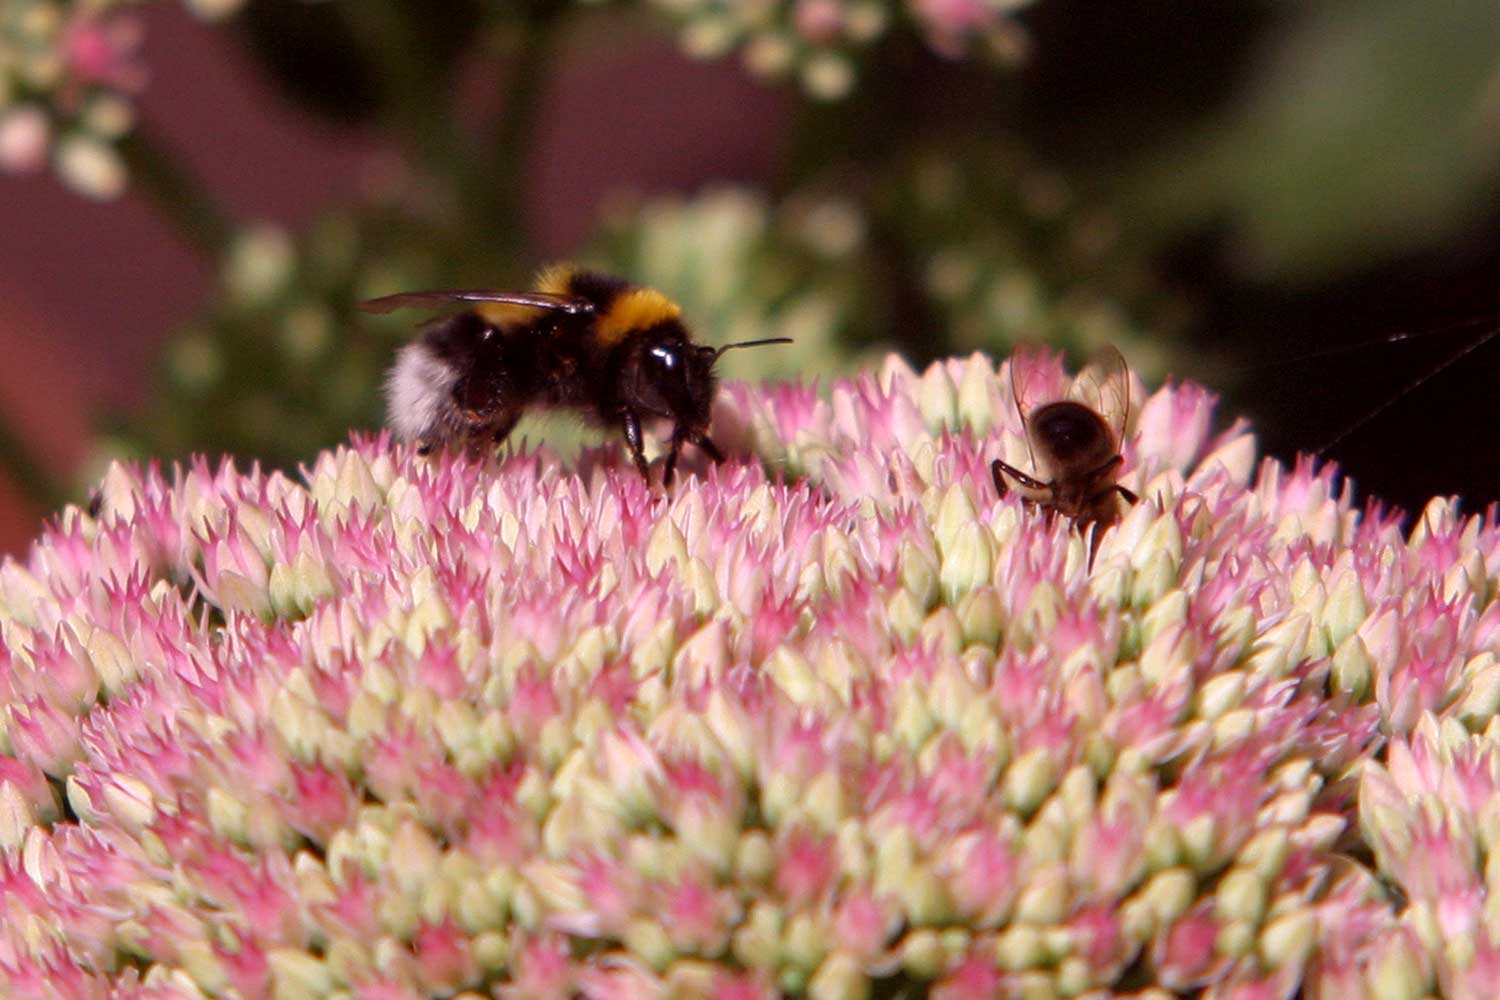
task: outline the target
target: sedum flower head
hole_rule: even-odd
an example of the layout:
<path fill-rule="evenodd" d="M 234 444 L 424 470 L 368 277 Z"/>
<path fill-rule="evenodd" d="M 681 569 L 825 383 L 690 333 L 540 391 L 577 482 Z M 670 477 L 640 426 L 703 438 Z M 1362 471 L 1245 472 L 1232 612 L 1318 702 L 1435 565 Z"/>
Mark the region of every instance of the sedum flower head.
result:
<path fill-rule="evenodd" d="M 1328 469 L 1260 463 L 1242 424 L 1210 434 L 1211 395 L 1190 384 L 1145 393 L 1123 443 L 1123 482 L 1143 498 L 1091 548 L 1066 521 L 996 496 L 987 463 L 1026 460 L 1007 373 L 980 355 L 915 372 L 899 360 L 828 388 L 726 386 L 714 435 L 737 458 L 718 468 L 697 464 L 669 495 L 647 487 L 611 447 L 565 465 L 545 450 L 480 463 L 448 455 L 425 461 L 376 437 L 320 454 L 298 477 L 199 462 L 178 470 L 115 465 L 102 483 L 97 517 L 70 508 L 22 558 L 0 565 L 0 994 L 16 997 L 853 997 L 924 990 L 936 997 L 1162 995 L 1481 998 L 1500 967 L 1490 855 L 1497 833 L 1496 525 L 1435 500 L 1409 534 L 1377 507 L 1357 511 Z"/>

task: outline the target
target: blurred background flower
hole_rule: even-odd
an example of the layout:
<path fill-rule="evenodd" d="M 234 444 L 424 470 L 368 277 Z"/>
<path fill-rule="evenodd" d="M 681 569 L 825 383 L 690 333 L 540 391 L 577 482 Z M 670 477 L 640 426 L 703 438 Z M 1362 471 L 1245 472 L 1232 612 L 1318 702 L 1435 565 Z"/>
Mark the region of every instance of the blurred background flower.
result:
<path fill-rule="evenodd" d="M 36 521 L 116 456 L 231 452 L 284 468 L 382 417 L 378 379 L 412 319 L 356 316 L 359 297 L 419 285 L 520 286 L 549 259 L 573 258 L 618 271 L 677 296 L 706 339 L 792 334 L 796 348 L 731 356 L 730 375 L 835 374 L 892 347 L 912 361 L 1042 339 L 1080 358 L 1111 341 L 1147 379 L 1191 375 L 1217 386 L 1277 455 L 1316 449 L 1500 320 L 1500 214 L 1493 209 L 1500 152 L 1500 21 L 1491 2 L 1114 3 L 1105 8 L 1075 0 L 523 0 L 519 2 L 15 0 L 0 15 L 0 249 L 0 548 L 17 548 Z M 1432 493 L 1459 492 L 1481 502 L 1500 495 L 1500 462 L 1474 462 L 1467 427 L 1489 419 L 1484 388 L 1499 362 L 1479 351 L 1329 451 L 1366 491 L 1415 509 Z M 1370 348 L 1357 345 L 1410 330 L 1437 334 Z"/>
<path fill-rule="evenodd" d="M 59 180 L 78 193 L 105 201 L 121 195 L 128 175 L 126 158 L 118 148 L 131 132 L 135 117 L 134 100 L 146 87 L 150 73 L 142 52 L 145 25 L 134 10 L 143 0 L 13 0 L 0 13 L 0 172 L 29 175 L 50 166 Z M 240 0 L 185 0 L 185 6 L 203 18 L 224 17 L 240 7 Z"/>

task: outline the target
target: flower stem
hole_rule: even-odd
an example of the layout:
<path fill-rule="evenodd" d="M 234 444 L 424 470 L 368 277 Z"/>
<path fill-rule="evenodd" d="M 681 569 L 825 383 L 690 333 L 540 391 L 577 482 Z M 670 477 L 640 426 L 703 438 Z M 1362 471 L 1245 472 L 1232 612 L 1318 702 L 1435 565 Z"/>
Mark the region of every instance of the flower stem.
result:
<path fill-rule="evenodd" d="M 530 245 L 524 210 L 526 200 L 525 179 L 526 157 L 532 149 L 540 102 L 547 76 L 546 65 L 551 52 L 551 41 L 566 5 L 556 0 L 532 0 L 518 12 L 509 46 L 513 55 L 508 93 L 498 117 L 491 127 L 491 171 L 494 195 L 492 226 L 496 236 L 509 251 L 519 251 Z"/>
<path fill-rule="evenodd" d="M 167 152 L 148 138 L 143 129 L 138 128 L 120 142 L 119 150 L 129 168 L 133 180 L 163 216 L 204 253 L 216 258 L 226 252 L 233 235 L 234 227 L 231 217 L 213 201 L 204 187 L 176 163 Z"/>
<path fill-rule="evenodd" d="M 386 109 L 387 124 L 420 167 L 452 184 L 464 209 L 483 213 L 493 200 L 492 184 L 453 126 L 451 67 L 434 55 L 433 46 L 425 41 L 430 34 L 418 19 L 424 17 L 420 6 L 395 0 L 366 0 L 347 15 L 350 27 L 365 50 L 369 62 L 382 68 L 378 81 L 382 108 Z"/>

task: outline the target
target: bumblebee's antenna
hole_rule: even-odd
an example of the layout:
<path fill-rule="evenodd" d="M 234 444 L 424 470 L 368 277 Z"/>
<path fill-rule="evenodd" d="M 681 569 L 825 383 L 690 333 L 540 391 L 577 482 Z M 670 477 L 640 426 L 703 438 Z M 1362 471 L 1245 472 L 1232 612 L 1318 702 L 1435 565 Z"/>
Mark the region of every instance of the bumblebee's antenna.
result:
<path fill-rule="evenodd" d="M 786 337 L 762 339 L 732 343 L 715 349 L 716 356 L 733 349 L 776 344 L 789 344 L 794 342 L 792 338 Z"/>

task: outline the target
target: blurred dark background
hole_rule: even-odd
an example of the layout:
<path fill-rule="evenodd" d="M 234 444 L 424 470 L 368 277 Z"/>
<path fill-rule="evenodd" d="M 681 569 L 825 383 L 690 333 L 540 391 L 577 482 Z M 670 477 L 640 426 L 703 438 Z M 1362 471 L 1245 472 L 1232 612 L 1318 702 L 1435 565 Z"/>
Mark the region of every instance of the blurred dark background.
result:
<path fill-rule="evenodd" d="M 795 349 L 733 355 L 737 376 L 845 371 L 889 348 L 918 361 L 1045 338 L 1080 358 L 1101 341 L 1115 342 L 1151 382 L 1170 375 L 1204 381 L 1225 396 L 1221 414 L 1250 416 L 1269 454 L 1284 458 L 1325 445 L 1465 347 L 1479 346 L 1327 450 L 1365 495 L 1417 510 L 1431 494 L 1460 493 L 1471 510 L 1500 497 L 1490 386 L 1500 374 L 1500 297 L 1500 5 L 1490 2 L 1083 2 L 1079 0 L 779 0 L 649 3 L 158 0 L 115 4 L 11 0 L 0 28 L 0 351 L 0 549 L 19 552 L 49 510 L 82 494 L 110 457 L 224 452 L 290 466 L 380 418 L 379 376 L 410 320 L 355 318 L 352 301 L 399 288 L 469 284 L 521 287 L 538 264 L 563 256 L 603 265 L 674 294 L 708 339 L 791 333 Z"/>

